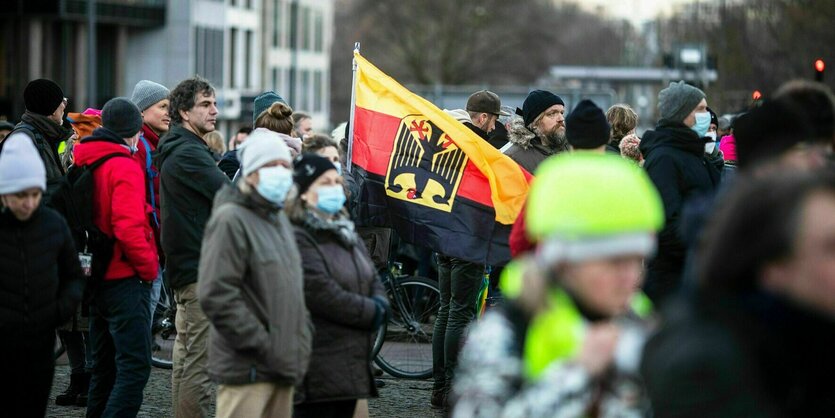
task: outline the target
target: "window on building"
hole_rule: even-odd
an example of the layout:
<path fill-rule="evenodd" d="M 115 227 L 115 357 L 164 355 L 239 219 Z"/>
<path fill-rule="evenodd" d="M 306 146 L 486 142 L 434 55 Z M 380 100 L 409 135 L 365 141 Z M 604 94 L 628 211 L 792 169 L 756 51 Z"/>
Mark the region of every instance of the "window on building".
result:
<path fill-rule="evenodd" d="M 245 31 L 244 70 L 244 87 L 248 88 L 252 87 L 251 76 L 252 64 L 253 34 L 252 30 Z"/>
<path fill-rule="evenodd" d="M 215 86 L 223 86 L 223 55 L 224 51 L 223 36 L 223 30 L 204 28 L 199 26 L 195 28 L 195 61 L 194 73 L 206 78 Z"/>
<path fill-rule="evenodd" d="M 301 49 L 306 51 L 311 49 L 310 29 L 311 27 L 311 12 L 310 8 L 306 7 L 302 7 L 301 12 L 301 16 L 299 28 L 300 31 Z"/>
<path fill-rule="evenodd" d="M 323 41 L 324 37 L 323 30 L 323 14 L 320 10 L 315 13 L 314 30 L 314 50 L 317 52 L 323 52 Z"/>
<path fill-rule="evenodd" d="M 272 46 L 275 48 L 281 46 L 281 30 L 284 26 L 282 20 L 283 13 L 282 12 L 283 4 L 283 0 L 273 0 L 273 14 L 272 37 Z"/>
<path fill-rule="evenodd" d="M 312 112 L 322 112 L 323 86 L 323 71 L 314 71 L 313 88 L 313 101 Z"/>
<path fill-rule="evenodd" d="M 271 82 L 272 90 L 277 92 L 278 90 L 279 92 L 279 88 L 278 81 L 279 83 L 278 76 L 278 69 L 274 67 L 271 70 Z"/>
<path fill-rule="evenodd" d="M 310 81 L 310 71 L 304 69 L 301 73 L 301 81 L 299 91 L 299 105 L 300 109 L 310 111 L 310 92 L 311 88 Z"/>
<path fill-rule="evenodd" d="M 236 68 L 238 60 L 237 53 L 237 46 L 238 30 L 235 28 L 230 28 L 229 45 L 230 45 L 229 64 L 229 86 L 233 88 L 237 87 L 238 83 L 236 77 Z"/>

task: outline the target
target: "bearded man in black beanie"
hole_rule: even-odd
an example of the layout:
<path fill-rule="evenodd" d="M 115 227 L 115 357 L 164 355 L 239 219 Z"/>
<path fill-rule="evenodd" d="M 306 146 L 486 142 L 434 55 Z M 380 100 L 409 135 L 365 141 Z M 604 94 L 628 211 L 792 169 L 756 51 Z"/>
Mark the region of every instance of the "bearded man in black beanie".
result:
<path fill-rule="evenodd" d="M 517 108 L 516 114 L 511 121 L 511 125 L 508 134 L 508 143 L 500 150 L 532 174 L 538 165 L 548 157 L 568 149 L 568 144 L 565 138 L 565 103 L 561 98 L 553 93 L 542 90 L 533 90 L 526 98 L 521 109 Z"/>
<path fill-rule="evenodd" d="M 33 142 L 46 168 L 47 187 L 42 200 L 45 204 L 49 204 L 52 195 L 58 187 L 60 178 L 65 174 L 58 151 L 58 145 L 72 136 L 73 132 L 70 128 L 62 126 L 67 100 L 60 86 L 48 79 L 37 79 L 28 83 L 24 91 L 24 100 L 26 111 L 21 117 L 21 122 L 16 125 L 14 130 L 0 143 L 0 151 L 5 143 L 16 140 L 29 140 Z"/>

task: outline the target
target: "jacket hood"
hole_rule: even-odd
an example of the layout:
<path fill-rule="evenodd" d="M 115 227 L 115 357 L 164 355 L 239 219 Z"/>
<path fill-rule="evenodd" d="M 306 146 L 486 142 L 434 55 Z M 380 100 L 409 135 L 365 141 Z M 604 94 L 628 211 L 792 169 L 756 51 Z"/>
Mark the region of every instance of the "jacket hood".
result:
<path fill-rule="evenodd" d="M 109 154 L 118 153 L 122 153 L 131 157 L 131 152 L 124 140 L 114 133 L 106 128 L 101 127 L 95 129 L 91 135 L 81 140 L 81 142 L 73 147 L 73 153 L 75 164 L 80 165 L 87 165 Z"/>
<path fill-rule="evenodd" d="M 527 149 L 531 147 L 531 141 L 536 137 L 535 133 L 530 130 L 525 126 L 523 118 L 518 115 L 513 115 L 511 120 L 510 127 L 507 136 L 508 142 L 518 145 L 522 148 Z"/>
<path fill-rule="evenodd" d="M 224 204 L 230 203 L 247 208 L 262 217 L 274 221 L 278 220 L 274 217 L 279 213 L 280 208 L 259 195 L 255 190 L 248 194 L 243 193 L 237 184 L 224 184 L 216 194 L 212 205 L 216 208 Z"/>
<path fill-rule="evenodd" d="M 175 149 L 184 144 L 189 143 L 194 143 L 199 145 L 208 149 L 207 144 L 197 135 L 180 125 L 177 125 L 170 129 L 168 133 L 161 138 L 157 150 L 157 166 L 161 167 L 164 161 Z"/>
<path fill-rule="evenodd" d="M 452 110 L 444 109 L 444 112 L 451 116 L 461 123 L 471 123 L 471 119 L 468 112 L 463 109 L 456 109 Z"/>
<path fill-rule="evenodd" d="M 648 158 L 651 153 L 656 149 L 660 147 L 669 147 L 677 149 L 699 156 L 704 155 L 704 140 L 700 139 L 694 131 L 682 123 L 670 123 L 657 126 L 656 130 L 647 131 L 642 138 L 639 148 L 645 159 Z"/>

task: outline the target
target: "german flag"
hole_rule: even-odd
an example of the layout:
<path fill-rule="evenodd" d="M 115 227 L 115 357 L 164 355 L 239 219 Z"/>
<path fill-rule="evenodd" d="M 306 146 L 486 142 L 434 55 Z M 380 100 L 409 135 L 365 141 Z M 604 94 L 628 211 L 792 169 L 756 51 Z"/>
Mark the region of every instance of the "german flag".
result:
<path fill-rule="evenodd" d="M 503 265 L 510 259 L 508 240 L 510 228 L 524 203 L 532 176 L 465 126 L 426 100 L 409 91 L 355 52 L 357 67 L 352 152 L 353 175 L 360 185 L 360 191 L 357 225 L 393 227 L 405 241 L 426 246 L 442 254 L 484 264 Z"/>

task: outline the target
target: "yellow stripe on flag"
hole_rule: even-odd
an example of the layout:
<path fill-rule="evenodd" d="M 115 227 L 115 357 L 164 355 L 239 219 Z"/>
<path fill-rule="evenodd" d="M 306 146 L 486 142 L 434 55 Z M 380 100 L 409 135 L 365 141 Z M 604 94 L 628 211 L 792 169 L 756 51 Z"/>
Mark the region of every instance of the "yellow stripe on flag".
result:
<path fill-rule="evenodd" d="M 484 176 L 488 179 L 497 222 L 508 225 L 514 222 L 524 204 L 529 188 L 528 180 L 520 167 L 511 159 L 496 149 L 468 128 L 423 98 L 413 93 L 381 71 L 355 51 L 354 55 L 357 65 L 356 106 L 400 118 L 414 114 L 420 114 L 430 120 L 448 135 Z"/>

